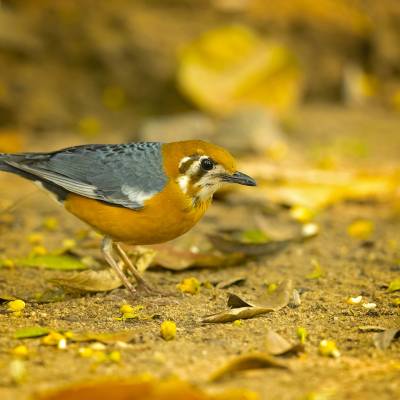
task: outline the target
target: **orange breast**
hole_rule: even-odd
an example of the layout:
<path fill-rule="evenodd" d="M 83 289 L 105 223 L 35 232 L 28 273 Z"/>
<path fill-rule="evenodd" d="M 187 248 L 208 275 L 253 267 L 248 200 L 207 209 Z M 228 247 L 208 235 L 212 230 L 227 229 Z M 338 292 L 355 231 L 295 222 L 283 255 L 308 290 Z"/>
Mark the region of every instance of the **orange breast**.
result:
<path fill-rule="evenodd" d="M 147 201 L 142 209 L 136 210 L 112 206 L 102 202 L 74 194 L 69 194 L 64 204 L 67 210 L 102 233 L 109 236 L 118 241 L 139 245 L 160 243 L 171 240 L 183 234 L 193 227 L 204 214 L 210 202 L 204 203 L 195 208 L 191 208 L 191 202 L 180 190 L 176 182 L 170 182 L 163 191 L 157 194 Z"/>

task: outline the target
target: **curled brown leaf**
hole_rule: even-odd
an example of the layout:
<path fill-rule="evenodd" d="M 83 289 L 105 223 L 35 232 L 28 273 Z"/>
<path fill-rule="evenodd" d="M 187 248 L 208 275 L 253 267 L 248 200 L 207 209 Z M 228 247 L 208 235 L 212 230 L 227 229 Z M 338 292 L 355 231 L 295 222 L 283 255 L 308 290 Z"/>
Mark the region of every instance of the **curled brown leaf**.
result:
<path fill-rule="evenodd" d="M 395 327 L 397 328 L 391 328 L 384 330 L 386 331 L 374 333 L 373 338 L 374 343 L 375 347 L 381 350 L 385 350 L 389 347 L 393 340 L 400 337 L 400 327 Z"/>
<path fill-rule="evenodd" d="M 262 295 L 256 303 L 249 302 L 234 294 L 229 294 L 228 303 L 229 309 L 221 311 L 221 312 L 204 317 L 202 322 L 207 323 L 222 323 L 231 322 L 240 319 L 248 319 L 263 314 L 276 311 L 288 305 L 290 299 L 292 294 L 292 280 L 287 280 L 282 283 L 275 292 L 269 295 Z"/>
<path fill-rule="evenodd" d="M 270 354 L 275 356 L 282 355 L 294 355 L 304 351 L 304 345 L 300 343 L 294 344 L 291 343 L 283 337 L 273 330 L 269 329 L 267 332 L 265 346 L 266 344 L 266 351 Z"/>
<path fill-rule="evenodd" d="M 230 360 L 215 371 L 211 375 L 209 379 L 210 382 L 216 382 L 228 377 L 233 374 L 242 371 L 256 369 L 274 368 L 287 369 L 288 366 L 270 355 L 265 353 L 260 353 L 257 352 L 238 356 Z"/>
<path fill-rule="evenodd" d="M 271 255 L 279 252 L 285 249 L 292 243 L 299 239 L 291 239 L 276 241 L 271 241 L 264 243 L 248 243 L 237 240 L 220 235 L 213 235 L 209 234 L 208 237 L 213 246 L 217 249 L 224 253 L 239 253 L 243 254 L 247 256 L 256 256 Z"/>

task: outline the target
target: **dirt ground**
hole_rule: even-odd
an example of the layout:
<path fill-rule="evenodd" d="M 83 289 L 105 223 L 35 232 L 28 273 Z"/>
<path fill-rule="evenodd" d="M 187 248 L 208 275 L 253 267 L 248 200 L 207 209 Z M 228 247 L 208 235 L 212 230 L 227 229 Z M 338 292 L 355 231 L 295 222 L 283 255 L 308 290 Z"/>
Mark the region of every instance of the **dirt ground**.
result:
<path fill-rule="evenodd" d="M 399 307 L 392 304 L 397 293 L 389 294 L 385 285 L 400 275 L 400 217 L 391 200 L 377 201 L 338 202 L 318 214 L 315 219 L 321 230 L 316 237 L 305 242 L 291 244 L 285 251 L 246 262 L 234 267 L 187 270 L 182 272 L 151 270 L 145 272 L 145 278 L 156 287 L 176 292 L 177 296 L 160 298 L 144 297 L 134 303 L 123 288 L 104 293 L 71 295 L 61 301 L 50 303 L 28 301 L 21 317 L 13 317 L 7 311 L 7 302 L 0 306 L 0 399 L 21 400 L 34 392 L 96 377 L 110 376 L 118 377 L 149 373 L 157 377 L 178 376 L 208 390 L 219 391 L 225 388 L 246 388 L 257 392 L 262 399 L 400 399 L 400 341 L 396 339 L 386 351 L 375 349 L 372 338 L 373 333 L 361 331 L 359 327 L 376 326 L 387 328 L 400 326 Z M 400 143 L 398 117 L 341 110 L 312 108 L 300 112 L 296 120 L 297 130 L 302 132 L 302 141 L 295 145 L 306 154 L 314 146 L 330 147 L 337 136 L 362 140 L 368 148 L 368 153 L 350 162 L 377 170 L 387 164 L 397 166 Z M 29 253 L 30 245 L 25 237 L 32 231 L 42 231 L 47 248 L 55 248 L 63 239 L 72 237 L 85 226 L 65 212 L 32 185 L 10 175 L 0 174 L 0 190 L 3 200 L 12 201 L 23 198 L 12 211 L 9 221 L 3 216 L 0 227 L 0 255 L 12 258 Z M 243 188 L 213 205 L 206 217 L 194 231 L 200 234 L 228 226 L 249 228 L 260 215 L 273 234 L 280 237 L 290 236 L 299 226 L 289 216 L 289 210 L 276 204 L 252 205 L 250 191 L 269 190 L 261 183 L 261 189 Z M 14 332 L 19 328 L 39 325 L 59 331 L 93 332 L 135 331 L 134 339 L 126 345 L 117 344 L 107 345 L 105 351 L 118 350 L 122 361 L 98 363 L 94 369 L 93 359 L 79 357 L 78 350 L 82 343 L 70 343 L 65 350 L 43 345 L 40 339 L 13 339 Z M 209 383 L 208 378 L 213 371 L 233 356 L 253 351 L 265 351 L 265 333 L 269 327 L 295 343 L 297 327 L 305 327 L 309 334 L 304 355 L 286 359 L 290 369 L 266 368 L 237 373 L 218 383 Z M 301 297 L 301 306 L 289 307 L 235 324 L 231 323 L 204 324 L 201 317 L 225 309 L 228 291 L 252 299 L 266 291 L 266 283 L 278 282 L 291 278 Z M 17 267 L 0 269 L 0 291 L 21 298 L 30 298 L 52 285 L 47 281 L 60 271 Z M 221 290 L 206 284 L 197 295 L 179 294 L 175 286 L 186 277 L 195 277 L 201 282 L 218 282 L 241 275 L 247 279 L 242 285 Z M 30 356 L 25 360 L 26 378 L 19 383 L 12 383 L 9 366 L 14 357 L 11 350 L 22 343 L 29 348 Z M 356 218 L 370 220 L 375 229 L 367 241 L 348 237 L 347 228 Z M 118 320 L 120 305 L 125 302 L 143 305 L 145 314 L 153 318 Z M 334 339 L 341 355 L 338 359 L 318 355 L 319 344 L 322 339 Z M 160 323 L 167 319 L 176 321 L 177 333 L 175 340 L 165 341 L 160 336 Z M 62 144 L 54 137 L 32 143 L 29 149 L 54 148 L 65 145 L 69 138 L 64 135 Z M 378 306 L 373 309 L 349 305 L 346 301 L 349 297 L 359 295 Z M 42 221 L 49 216 L 59 219 L 60 229 L 50 233 L 40 229 Z M 306 279 L 313 269 L 312 259 L 321 263 L 324 275 L 317 279 Z"/>

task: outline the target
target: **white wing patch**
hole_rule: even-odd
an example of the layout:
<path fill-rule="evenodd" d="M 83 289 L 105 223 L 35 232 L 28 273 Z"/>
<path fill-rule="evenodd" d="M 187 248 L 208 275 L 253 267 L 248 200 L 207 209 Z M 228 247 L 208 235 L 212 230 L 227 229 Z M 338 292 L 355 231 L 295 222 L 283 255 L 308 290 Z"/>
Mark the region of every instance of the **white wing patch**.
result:
<path fill-rule="evenodd" d="M 144 202 L 154 196 L 154 194 L 158 192 L 153 191 L 149 192 L 146 192 L 135 187 L 124 184 L 121 188 L 122 193 L 126 195 L 132 202 L 139 203 L 143 204 Z"/>

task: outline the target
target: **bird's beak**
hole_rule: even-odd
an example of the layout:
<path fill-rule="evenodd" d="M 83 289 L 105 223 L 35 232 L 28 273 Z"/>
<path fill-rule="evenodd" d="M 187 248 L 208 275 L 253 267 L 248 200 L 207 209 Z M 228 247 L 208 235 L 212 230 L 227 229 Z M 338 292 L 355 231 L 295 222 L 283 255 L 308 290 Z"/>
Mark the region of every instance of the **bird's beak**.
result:
<path fill-rule="evenodd" d="M 236 171 L 232 174 L 224 174 L 222 177 L 222 181 L 230 183 L 234 183 L 249 186 L 256 186 L 256 182 L 254 179 L 247 175 L 241 172 Z"/>

